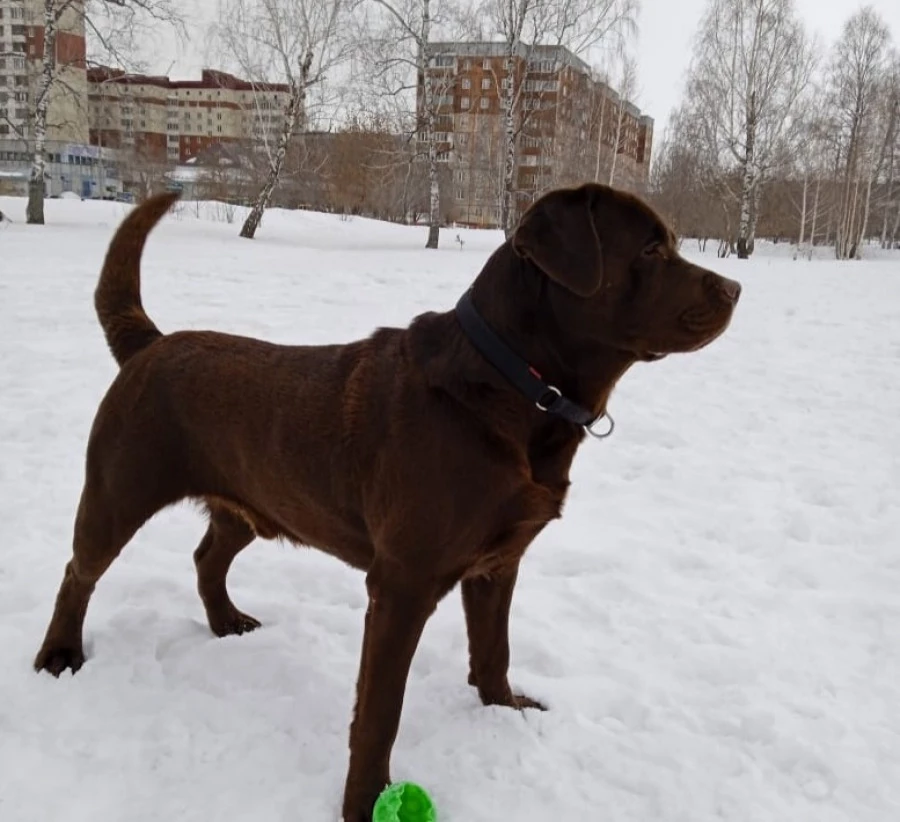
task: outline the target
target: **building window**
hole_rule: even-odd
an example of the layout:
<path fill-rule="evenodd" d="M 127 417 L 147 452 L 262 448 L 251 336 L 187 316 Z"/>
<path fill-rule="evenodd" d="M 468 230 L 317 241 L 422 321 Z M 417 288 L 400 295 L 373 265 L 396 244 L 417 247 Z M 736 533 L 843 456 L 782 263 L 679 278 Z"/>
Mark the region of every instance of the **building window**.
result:
<path fill-rule="evenodd" d="M 490 102 L 488 98 L 481 98 L 480 103 L 480 109 L 485 110 L 489 108 Z"/>
<path fill-rule="evenodd" d="M 491 88 L 491 78 L 483 78 L 481 84 L 482 90 L 487 90 Z"/>
<path fill-rule="evenodd" d="M 468 97 L 462 97 L 461 100 L 461 108 L 465 110 L 469 109 L 470 105 L 470 98 Z"/>
<path fill-rule="evenodd" d="M 471 88 L 471 80 L 468 78 L 463 78 L 461 83 L 463 90 L 467 90 Z"/>
<path fill-rule="evenodd" d="M 482 65 L 483 70 L 490 70 L 491 66 L 491 62 L 489 58 L 484 58 Z"/>

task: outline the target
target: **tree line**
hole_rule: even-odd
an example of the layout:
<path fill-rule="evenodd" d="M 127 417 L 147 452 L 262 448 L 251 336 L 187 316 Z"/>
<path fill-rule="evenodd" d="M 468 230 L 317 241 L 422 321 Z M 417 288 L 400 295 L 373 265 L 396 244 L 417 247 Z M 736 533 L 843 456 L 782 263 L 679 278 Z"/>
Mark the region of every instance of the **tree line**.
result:
<path fill-rule="evenodd" d="M 885 248 L 896 248 L 900 239 L 900 59 L 885 21 L 869 6 L 860 7 L 845 23 L 837 42 L 826 48 L 809 37 L 790 0 L 710 0 L 697 30 L 682 103 L 672 114 L 669 129 L 657 153 L 651 180 L 652 199 L 676 226 L 680 235 L 697 238 L 701 245 L 714 238 L 719 254 L 749 258 L 759 236 L 796 243 L 796 255 L 811 256 L 814 244 L 832 246 L 838 259 L 860 258 L 865 242 L 876 242 Z"/>

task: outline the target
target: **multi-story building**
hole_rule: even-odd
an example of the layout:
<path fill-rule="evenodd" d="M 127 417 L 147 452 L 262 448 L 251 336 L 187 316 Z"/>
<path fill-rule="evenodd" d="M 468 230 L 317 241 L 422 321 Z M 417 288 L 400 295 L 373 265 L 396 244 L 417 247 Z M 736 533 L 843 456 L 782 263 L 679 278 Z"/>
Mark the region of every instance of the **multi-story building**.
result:
<path fill-rule="evenodd" d="M 0 0 L 0 155 L 1 189 L 24 194 L 34 149 L 34 108 L 41 81 L 45 46 L 44 0 Z M 58 22 L 55 42 L 56 80 L 50 88 L 45 140 L 47 189 L 51 193 L 67 190 L 90 192 L 96 153 L 88 144 L 87 81 L 84 0 L 73 0 Z"/>
<path fill-rule="evenodd" d="M 263 136 L 278 134 L 289 89 L 288 85 L 252 83 L 223 72 L 204 69 L 200 81 L 175 81 L 163 76 L 137 75 L 103 67 L 88 71 L 90 139 L 91 145 L 131 153 L 148 161 L 173 164 L 185 161 L 215 144 L 241 142 L 259 142 Z"/>
<path fill-rule="evenodd" d="M 204 70 L 199 81 L 173 81 L 166 77 L 140 76 L 106 68 L 86 69 L 85 0 L 74 0 L 59 20 L 55 43 L 56 77 L 51 87 L 45 139 L 46 190 L 51 196 L 69 190 L 87 197 L 114 196 L 128 186 L 129 175 L 145 175 L 149 167 L 174 166 L 218 143 L 246 141 L 260 144 L 262 136 L 273 136 L 279 128 L 288 86 L 250 83 L 219 71 Z M 33 114 L 41 82 L 45 41 L 44 0 L 0 0 L 0 192 L 25 193 L 35 141 Z"/>
<path fill-rule="evenodd" d="M 512 82 L 517 128 L 515 186 L 517 215 L 546 188 L 590 180 L 608 182 L 613 171 L 615 186 L 640 191 L 647 183 L 654 122 L 592 74 L 590 67 L 564 47 L 520 46 L 513 58 L 511 77 L 507 77 L 507 44 L 490 42 L 447 42 L 431 44 L 428 72 L 434 94 L 439 158 L 450 166 L 452 186 L 449 211 L 451 219 L 464 224 L 495 227 L 499 222 L 499 208 L 506 148 L 503 100 Z M 419 77 L 419 111 L 423 114 L 423 77 Z"/>
<path fill-rule="evenodd" d="M 44 3 L 40 0 L 0 0 L 0 56 L 0 79 L 0 139 L 29 137 L 32 127 L 33 102 L 40 82 L 45 43 L 44 18 Z M 86 45 L 83 11 L 84 0 L 74 0 L 59 20 L 55 46 L 58 81 L 51 88 L 47 122 L 47 140 L 83 144 L 88 141 L 87 109 L 79 103 L 87 94 Z"/>

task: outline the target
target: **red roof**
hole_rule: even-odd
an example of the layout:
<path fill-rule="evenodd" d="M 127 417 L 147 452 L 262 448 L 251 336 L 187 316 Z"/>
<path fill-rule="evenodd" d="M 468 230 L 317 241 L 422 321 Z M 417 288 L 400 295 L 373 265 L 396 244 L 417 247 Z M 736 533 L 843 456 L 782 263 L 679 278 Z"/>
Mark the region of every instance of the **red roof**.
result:
<path fill-rule="evenodd" d="M 287 84 L 281 84 L 246 81 L 226 72 L 210 69 L 203 69 L 200 80 L 184 80 L 174 81 L 165 76 L 132 74 L 120 69 L 103 66 L 99 66 L 88 69 L 88 82 L 94 84 L 111 83 L 127 85 L 149 85 L 169 89 L 202 89 L 206 90 L 225 89 L 243 91 L 289 92 L 290 88 Z"/>

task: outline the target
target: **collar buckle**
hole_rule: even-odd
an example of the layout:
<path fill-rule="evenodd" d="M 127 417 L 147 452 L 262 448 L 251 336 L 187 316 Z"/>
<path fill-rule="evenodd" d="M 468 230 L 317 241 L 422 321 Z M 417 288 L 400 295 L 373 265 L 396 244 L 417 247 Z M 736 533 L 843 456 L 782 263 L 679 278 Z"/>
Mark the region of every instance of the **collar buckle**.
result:
<path fill-rule="evenodd" d="M 562 398 L 562 393 L 558 388 L 552 385 L 547 385 L 547 390 L 535 403 L 536 407 L 543 412 L 550 412 L 558 400 Z"/>

